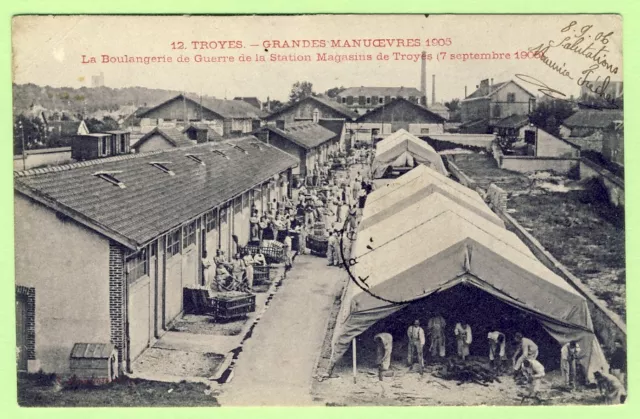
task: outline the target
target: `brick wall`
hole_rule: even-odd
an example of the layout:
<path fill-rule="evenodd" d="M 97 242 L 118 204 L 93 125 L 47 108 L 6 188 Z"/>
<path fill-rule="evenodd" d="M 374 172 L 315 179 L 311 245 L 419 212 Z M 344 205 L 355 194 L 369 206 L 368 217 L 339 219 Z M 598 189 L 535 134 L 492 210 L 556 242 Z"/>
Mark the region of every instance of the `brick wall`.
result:
<path fill-rule="evenodd" d="M 111 333 L 111 341 L 118 350 L 118 358 L 121 362 L 125 360 L 126 337 L 126 301 L 125 296 L 126 278 L 124 270 L 124 252 L 122 247 L 116 243 L 112 242 L 109 245 L 109 306 Z"/>
<path fill-rule="evenodd" d="M 36 360 L 35 347 L 35 288 L 28 287 L 17 285 L 16 288 L 16 299 L 19 295 L 26 296 L 27 321 L 25 325 L 26 340 L 27 342 L 27 360 Z"/>

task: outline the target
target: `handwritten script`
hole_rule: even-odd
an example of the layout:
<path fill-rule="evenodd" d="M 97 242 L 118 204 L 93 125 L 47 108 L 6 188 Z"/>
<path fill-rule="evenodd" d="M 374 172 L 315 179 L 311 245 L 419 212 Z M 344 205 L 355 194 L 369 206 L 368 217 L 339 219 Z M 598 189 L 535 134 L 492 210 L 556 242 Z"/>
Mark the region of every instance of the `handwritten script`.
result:
<path fill-rule="evenodd" d="M 604 31 L 596 32 L 591 24 L 579 26 L 578 21 L 572 21 L 560 30 L 561 39 L 551 40 L 528 49 L 547 66 L 562 76 L 575 81 L 578 86 L 586 88 L 596 96 L 605 100 L 607 104 L 617 108 L 614 97 L 607 93 L 607 89 L 611 81 L 611 74 L 616 75 L 619 71 L 619 67 L 606 59 L 610 53 L 609 44 L 613 31 Z M 587 61 L 588 67 L 581 69 L 577 75 L 566 67 L 566 63 L 554 60 L 547 54 L 555 50 L 565 50 L 577 55 Z M 516 76 L 522 81 L 537 87 L 539 92 L 547 96 L 557 99 L 568 100 L 565 94 L 530 76 L 520 74 Z M 599 108 L 604 106 L 591 103 L 577 102 L 582 105 Z M 601 69 L 605 70 L 608 74 L 604 77 L 596 73 Z"/>

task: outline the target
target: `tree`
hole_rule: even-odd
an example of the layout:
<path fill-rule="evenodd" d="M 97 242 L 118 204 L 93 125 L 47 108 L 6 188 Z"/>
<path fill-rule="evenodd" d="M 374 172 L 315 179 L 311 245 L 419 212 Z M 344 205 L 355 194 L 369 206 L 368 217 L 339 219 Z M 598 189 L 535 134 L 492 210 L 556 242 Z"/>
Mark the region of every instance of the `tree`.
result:
<path fill-rule="evenodd" d="M 530 122 L 535 125 L 556 136 L 560 136 L 559 127 L 563 121 L 574 113 L 573 105 L 565 100 L 552 99 L 554 100 L 551 100 L 540 101 L 538 105 L 530 116 Z"/>
<path fill-rule="evenodd" d="M 304 81 L 302 82 L 297 82 L 293 84 L 291 91 L 289 95 L 289 102 L 291 103 L 299 101 L 307 97 L 315 95 L 313 91 L 313 86 L 311 82 Z"/>
<path fill-rule="evenodd" d="M 347 89 L 343 86 L 339 86 L 341 87 L 335 87 L 330 89 L 326 91 L 326 95 L 330 98 L 335 98 L 336 96 Z"/>
<path fill-rule="evenodd" d="M 14 155 L 22 154 L 23 150 L 22 146 L 24 134 L 24 144 L 26 150 L 42 147 L 45 145 L 45 141 L 44 134 L 45 130 L 44 125 L 40 119 L 36 118 L 30 118 L 21 114 L 15 118 L 14 127 Z"/>
<path fill-rule="evenodd" d="M 458 111 L 460 108 L 460 99 L 456 99 L 458 98 L 454 99 L 450 100 L 452 101 L 446 102 L 445 101 L 444 106 L 448 108 L 451 113 Z"/>
<path fill-rule="evenodd" d="M 278 100 L 270 100 L 269 103 L 269 112 L 273 112 L 277 111 L 283 107 L 284 107 L 285 104 L 282 102 Z"/>
<path fill-rule="evenodd" d="M 109 116 L 105 116 L 102 121 L 95 118 L 91 118 L 84 121 L 90 133 L 97 133 L 114 130 L 119 130 L 119 125 L 115 120 Z"/>

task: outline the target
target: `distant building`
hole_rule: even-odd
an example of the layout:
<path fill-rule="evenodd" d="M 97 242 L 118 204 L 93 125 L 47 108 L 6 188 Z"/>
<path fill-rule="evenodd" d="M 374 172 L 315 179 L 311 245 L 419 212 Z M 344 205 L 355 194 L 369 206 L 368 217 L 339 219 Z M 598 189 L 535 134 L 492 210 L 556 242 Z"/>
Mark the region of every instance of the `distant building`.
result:
<path fill-rule="evenodd" d="M 227 137 L 243 135 L 252 131 L 260 126 L 260 121 L 265 115 L 261 110 L 243 101 L 237 100 L 226 100 L 192 97 L 181 94 L 137 115 L 141 120 L 141 125 L 151 125 L 160 126 L 164 123 L 173 123 L 184 127 L 193 122 L 200 122 L 215 126 L 216 131 L 221 136 Z"/>
<path fill-rule="evenodd" d="M 387 103 L 380 106 L 357 118 L 355 122 L 349 124 L 349 129 L 353 131 L 355 141 L 366 142 L 373 140 L 380 139 L 397 131 L 403 129 L 414 135 L 440 134 L 444 133 L 444 128 L 445 118 L 431 110 L 413 101 L 403 98 L 397 98 Z"/>
<path fill-rule="evenodd" d="M 102 158 L 130 153 L 130 133 L 127 131 L 116 130 L 114 131 L 107 131 L 103 133 L 90 133 L 74 136 L 71 147 L 71 154 L 73 159 L 80 161 Z"/>
<path fill-rule="evenodd" d="M 461 131 L 471 133 L 485 133 L 490 130 L 497 121 L 512 115 L 528 115 L 534 110 L 536 101 L 535 96 L 512 80 L 494 84 L 492 79 L 483 79 L 475 91 L 460 102 L 461 116 Z"/>
<path fill-rule="evenodd" d="M 222 138 L 215 129 L 215 126 L 211 126 L 204 123 L 193 123 L 188 126 L 182 131 L 189 139 L 198 143 L 210 142 L 215 141 L 220 141 Z"/>
<path fill-rule="evenodd" d="M 64 143 L 71 144 L 74 136 L 79 135 L 84 135 L 89 134 L 89 130 L 84 120 L 80 121 L 63 120 L 55 121 L 47 121 L 45 118 L 45 125 L 48 137 L 56 136 Z"/>
<path fill-rule="evenodd" d="M 285 125 L 284 121 L 280 120 L 274 125 L 267 125 L 260 128 L 255 134 L 261 141 L 285 151 L 296 158 L 298 162 L 292 173 L 301 179 L 311 176 L 316 165 L 322 165 L 327 162 L 329 153 L 339 150 L 343 130 L 336 129 L 334 124 L 334 130 L 326 128 L 319 123 L 308 121 L 296 122 Z"/>
<path fill-rule="evenodd" d="M 243 101 L 258 109 L 262 109 L 262 104 L 260 100 L 256 97 L 236 97 L 232 100 L 241 101 Z"/>
<path fill-rule="evenodd" d="M 590 150 L 603 153 L 604 133 L 617 123 L 621 124 L 623 120 L 623 110 L 597 109 L 584 109 L 578 111 L 568 118 L 563 121 L 560 127 L 560 133 L 563 138 L 572 143 L 578 146 L 583 150 Z"/>
<path fill-rule="evenodd" d="M 265 119 L 268 123 L 273 123 L 276 121 L 284 121 L 288 124 L 305 121 L 317 121 L 321 119 L 343 119 L 349 121 L 358 117 L 358 114 L 345 106 L 324 96 L 310 96 L 288 105 L 268 115 Z"/>
<path fill-rule="evenodd" d="M 607 82 L 598 80 L 598 81 L 591 81 L 588 87 L 584 84 L 581 86 L 580 97 L 581 100 L 585 100 L 591 98 L 603 98 L 607 100 L 612 101 L 623 97 L 623 81 L 611 81 Z"/>
<path fill-rule="evenodd" d="M 191 140 L 182 130 L 174 128 L 156 127 L 144 135 L 133 145 L 133 150 L 137 153 L 182 147 L 191 146 L 197 143 L 195 140 Z"/>
<path fill-rule="evenodd" d="M 104 80 L 104 76 L 103 72 L 100 72 L 100 74 L 91 76 L 91 87 L 95 88 L 100 87 L 104 87 L 105 85 Z"/>
<path fill-rule="evenodd" d="M 493 128 L 497 137 L 507 137 L 514 138 L 526 144 L 528 150 L 527 154 L 536 157 L 552 157 L 575 158 L 580 157 L 580 148 L 560 137 L 555 136 L 540 128 L 530 123 L 529 117 L 522 115 L 512 115 L 494 123 Z"/>
<path fill-rule="evenodd" d="M 361 115 L 381 105 L 389 103 L 397 98 L 403 98 L 412 102 L 426 104 L 426 96 L 416 88 L 410 87 L 368 87 L 362 86 L 348 88 L 337 95 L 337 102 L 349 108 L 353 111 Z"/>

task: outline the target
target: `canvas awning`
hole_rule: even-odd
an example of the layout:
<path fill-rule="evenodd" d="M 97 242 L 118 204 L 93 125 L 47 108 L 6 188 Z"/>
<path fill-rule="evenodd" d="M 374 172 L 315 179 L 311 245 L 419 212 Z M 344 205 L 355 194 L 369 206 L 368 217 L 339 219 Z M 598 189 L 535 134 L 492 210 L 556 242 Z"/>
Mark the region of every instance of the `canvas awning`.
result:
<path fill-rule="evenodd" d="M 348 283 L 333 343 L 332 363 L 336 362 L 345 352 L 353 339 L 361 334 L 378 321 L 425 297 L 461 284 L 478 287 L 503 302 L 526 312 L 538 320 L 547 332 L 561 344 L 577 339 L 584 350 L 585 357 L 581 361 L 591 379 L 595 370 L 606 368 L 606 361 L 593 332 L 593 327 L 586 300 L 566 282 L 543 265 L 515 235 L 465 208 L 454 210 L 449 208 L 417 225 L 399 223 L 399 215 L 366 230 L 375 228 L 379 236 L 368 246 L 356 242 L 354 253 L 357 262 L 351 269 L 354 278 L 361 278 Z M 438 197 L 440 209 L 452 204 Z M 394 230 L 398 226 L 396 234 L 383 234 L 384 228 Z"/>
<path fill-rule="evenodd" d="M 373 178 L 378 178 L 382 177 L 389 167 L 398 168 L 413 167 L 421 164 L 431 168 L 446 176 L 447 171 L 440 155 L 426 142 L 404 130 L 400 129 L 376 144 L 376 152 L 372 167 Z"/>

